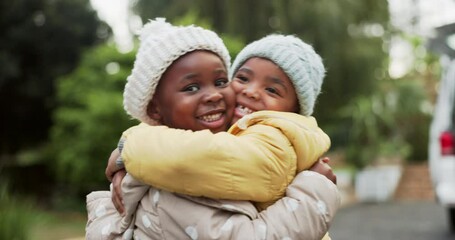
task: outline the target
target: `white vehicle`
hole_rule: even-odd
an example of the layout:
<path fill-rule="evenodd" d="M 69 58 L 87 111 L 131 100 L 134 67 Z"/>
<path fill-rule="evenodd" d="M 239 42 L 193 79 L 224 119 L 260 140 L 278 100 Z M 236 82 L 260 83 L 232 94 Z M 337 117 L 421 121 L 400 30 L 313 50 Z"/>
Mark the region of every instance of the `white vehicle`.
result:
<path fill-rule="evenodd" d="M 432 180 L 437 201 L 448 210 L 448 222 L 450 230 L 455 232 L 455 60 L 446 61 L 445 71 L 440 83 L 438 96 L 430 129 L 429 146 L 429 161 Z"/>

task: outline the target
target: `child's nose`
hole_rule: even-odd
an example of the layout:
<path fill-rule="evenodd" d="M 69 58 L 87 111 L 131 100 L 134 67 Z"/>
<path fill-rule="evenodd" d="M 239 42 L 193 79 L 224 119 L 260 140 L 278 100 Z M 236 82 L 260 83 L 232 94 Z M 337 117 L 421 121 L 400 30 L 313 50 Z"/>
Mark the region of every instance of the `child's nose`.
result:
<path fill-rule="evenodd" d="M 218 102 L 223 99 L 223 95 L 218 91 L 212 91 L 208 93 L 207 94 L 205 98 L 205 101 L 208 102 Z"/>
<path fill-rule="evenodd" d="M 259 99 L 259 94 L 257 90 L 256 92 L 256 89 L 252 87 L 248 87 L 243 90 L 243 94 L 249 98 L 255 99 L 255 100 Z"/>

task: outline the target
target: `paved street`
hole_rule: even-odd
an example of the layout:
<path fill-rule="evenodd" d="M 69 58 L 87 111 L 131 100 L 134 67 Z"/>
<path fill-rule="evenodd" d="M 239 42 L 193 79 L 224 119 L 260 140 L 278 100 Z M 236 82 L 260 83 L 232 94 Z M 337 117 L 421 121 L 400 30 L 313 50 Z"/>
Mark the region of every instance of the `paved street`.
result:
<path fill-rule="evenodd" d="M 364 203 L 356 204 L 342 208 L 337 214 L 334 222 L 330 230 L 330 234 L 333 240 L 450 240 L 455 240 L 455 235 L 449 233 L 447 223 L 447 217 L 445 209 L 433 202 L 429 201 L 409 201 L 407 202 L 395 202 L 375 204 L 373 203 Z"/>

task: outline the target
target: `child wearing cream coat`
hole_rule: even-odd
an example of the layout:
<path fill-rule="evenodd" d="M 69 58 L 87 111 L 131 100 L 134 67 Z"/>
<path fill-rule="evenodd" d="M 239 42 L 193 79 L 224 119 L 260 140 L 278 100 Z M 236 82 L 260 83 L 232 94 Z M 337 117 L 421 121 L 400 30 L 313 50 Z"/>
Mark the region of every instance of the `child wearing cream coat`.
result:
<path fill-rule="evenodd" d="M 113 216 L 110 192 L 94 192 L 87 197 L 89 216 L 87 231 L 88 238 L 105 236 L 109 238 L 122 236 L 128 238 L 132 234 L 143 239 L 242 239 L 246 238 L 259 239 L 320 239 L 327 230 L 339 203 L 339 196 L 335 185 L 322 175 L 306 171 L 301 173 L 293 180 L 295 173 L 309 168 L 329 147 L 329 138 L 318 128 L 314 119 L 290 113 L 271 112 L 254 113 L 243 119 L 231 128 L 229 133 L 218 133 L 214 135 L 208 130 L 196 132 L 172 129 L 163 126 L 151 128 L 143 125 L 131 129 L 125 132 L 124 137 L 126 141 L 122 152 L 128 170 L 142 180 L 147 175 L 154 175 L 155 170 L 146 171 L 145 161 L 139 160 L 136 168 L 133 159 L 137 158 L 146 159 L 150 157 L 147 152 L 142 150 L 144 139 L 151 133 L 160 139 L 150 140 L 156 148 L 149 151 L 161 150 L 171 156 L 162 161 L 177 168 L 165 168 L 156 171 L 163 175 L 157 180 L 157 187 L 167 190 L 199 196 L 218 197 L 209 195 L 213 192 L 222 192 L 226 189 L 221 186 L 226 183 L 233 184 L 222 198 L 227 198 L 260 202 L 256 205 L 263 208 L 270 207 L 259 213 L 251 202 L 243 201 L 219 200 L 176 194 L 143 186 L 128 175 L 123 182 L 124 198 L 126 213 L 123 218 Z M 189 156 L 196 156 L 203 152 L 206 165 L 180 165 Z M 179 139 L 192 139 L 185 143 L 198 143 L 189 148 L 178 145 L 171 149 L 161 148 Z M 137 114 L 130 110 L 130 114 L 144 122 L 150 122 L 147 114 Z M 197 174 L 200 167 L 201 178 L 184 176 L 179 178 L 180 173 L 192 172 Z M 232 162 L 219 165 L 225 158 L 215 158 L 219 153 L 222 157 L 230 154 Z M 163 178 L 174 183 L 169 187 L 159 185 Z M 231 146 L 235 153 L 218 149 L 219 147 Z M 177 185 L 186 183 L 178 180 L 188 180 L 188 184 L 179 190 Z M 261 193 L 262 186 L 271 186 L 265 193 Z M 205 146 L 215 147 L 211 150 L 197 150 Z M 258 184 L 254 185 L 246 179 L 259 180 Z M 246 165 L 238 165 L 242 158 Z M 269 159 L 270 164 L 264 164 L 264 159 Z M 199 193 L 199 187 L 208 188 Z M 125 105 L 128 110 L 128 99 L 125 99 Z M 254 168 L 263 165 L 263 170 Z M 172 164 L 177 158 L 178 165 Z M 222 175 L 209 176 L 218 173 Z M 286 197 L 282 198 L 285 190 Z M 272 206 L 268 202 L 275 202 Z M 237 138 L 246 140 L 238 141 Z"/>

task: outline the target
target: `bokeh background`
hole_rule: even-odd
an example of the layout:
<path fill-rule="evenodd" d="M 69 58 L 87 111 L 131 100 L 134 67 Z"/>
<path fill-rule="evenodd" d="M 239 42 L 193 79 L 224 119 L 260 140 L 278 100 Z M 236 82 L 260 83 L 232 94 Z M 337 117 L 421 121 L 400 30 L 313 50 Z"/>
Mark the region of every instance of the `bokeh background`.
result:
<path fill-rule="evenodd" d="M 104 172 L 107 160 L 123 130 L 138 123 L 127 117 L 122 106 L 122 91 L 133 64 L 135 52 L 138 46 L 137 33 L 143 23 L 156 17 L 163 17 L 175 24 L 196 24 L 219 32 L 234 58 L 244 45 L 267 34 L 276 32 L 297 35 L 312 45 L 323 58 L 328 73 L 314 114 L 319 123 L 332 139 L 331 155 L 333 167 L 341 173 L 347 172 L 353 176 L 366 167 L 391 164 L 402 166 L 426 163 L 429 126 L 443 68 L 440 61 L 445 55 L 429 44 L 435 37 L 437 27 L 455 22 L 455 1 L 395 0 L 337 0 L 131 0 L 104 1 L 74 0 L 12 0 L 0 2 L 0 172 L 0 239 L 60 239 L 83 236 L 85 221 L 85 197 L 90 191 L 108 189 L 109 182 L 105 179 Z"/>

